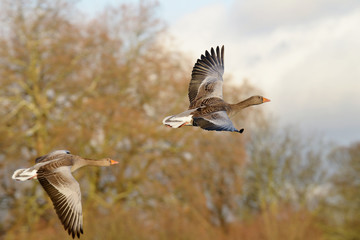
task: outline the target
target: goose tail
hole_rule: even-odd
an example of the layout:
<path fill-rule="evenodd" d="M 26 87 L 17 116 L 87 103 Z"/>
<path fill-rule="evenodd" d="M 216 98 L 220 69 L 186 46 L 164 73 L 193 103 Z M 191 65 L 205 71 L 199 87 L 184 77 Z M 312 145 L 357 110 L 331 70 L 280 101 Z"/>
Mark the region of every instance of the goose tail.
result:
<path fill-rule="evenodd" d="M 24 181 L 32 179 L 36 179 L 37 175 L 37 170 L 35 169 L 28 168 L 26 169 L 19 169 L 14 172 L 12 176 L 12 180 L 13 179 L 17 181 Z"/>
<path fill-rule="evenodd" d="M 183 126 L 193 126 L 193 117 L 194 113 L 199 109 L 190 109 L 188 110 L 176 115 L 169 116 L 163 119 L 162 123 L 167 126 L 170 127 L 175 128 L 179 128 Z"/>
<path fill-rule="evenodd" d="M 183 126 L 192 126 L 193 121 L 192 116 L 193 115 L 188 116 L 184 116 L 178 117 L 176 115 L 174 116 L 169 116 L 165 118 L 164 117 L 163 124 L 169 127 L 175 128 L 179 128 Z"/>

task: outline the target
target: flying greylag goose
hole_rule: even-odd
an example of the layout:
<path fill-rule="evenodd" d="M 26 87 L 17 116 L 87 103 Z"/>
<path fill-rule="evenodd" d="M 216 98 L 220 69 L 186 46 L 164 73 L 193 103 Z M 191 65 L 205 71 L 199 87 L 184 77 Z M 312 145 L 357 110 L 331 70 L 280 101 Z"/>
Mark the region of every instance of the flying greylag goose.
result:
<path fill-rule="evenodd" d="M 247 107 L 254 105 L 261 104 L 270 100 L 261 96 L 253 96 L 236 104 L 232 104 L 226 103 L 223 99 L 223 91 L 222 91 L 224 67 L 224 46 L 221 47 L 221 52 L 219 47 L 216 48 L 216 53 L 212 47 L 211 50 L 211 54 L 206 50 L 205 55 L 201 55 L 201 59 L 198 59 L 193 68 L 192 73 L 192 77 L 189 86 L 188 93 L 190 104 L 188 110 L 176 115 L 166 117 L 163 121 L 164 125 L 174 128 L 179 128 L 183 126 L 198 126 L 205 130 L 228 131 L 242 133 L 244 129 L 236 129 L 229 117 L 234 115 L 241 110 Z"/>
<path fill-rule="evenodd" d="M 73 238 L 76 236 L 80 239 L 80 233 L 83 233 L 83 221 L 80 186 L 71 173 L 82 167 L 87 165 L 100 166 L 108 166 L 119 163 L 109 158 L 106 158 L 98 160 L 86 159 L 79 156 L 73 155 L 67 150 L 57 150 L 35 159 L 35 165 L 29 168 L 16 170 L 12 176 L 12 179 L 19 181 L 24 181 L 34 179 L 38 179 L 40 183 L 49 196 L 52 201 L 57 214 L 64 227 Z"/>

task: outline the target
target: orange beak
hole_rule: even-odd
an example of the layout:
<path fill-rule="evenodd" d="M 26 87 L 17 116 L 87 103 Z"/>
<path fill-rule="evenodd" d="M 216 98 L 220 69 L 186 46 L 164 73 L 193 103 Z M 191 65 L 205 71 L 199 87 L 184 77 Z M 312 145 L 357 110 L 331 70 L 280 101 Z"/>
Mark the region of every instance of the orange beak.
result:
<path fill-rule="evenodd" d="M 118 164 L 119 162 L 111 159 L 110 161 L 111 165 Z"/>
<path fill-rule="evenodd" d="M 263 103 L 268 102 L 270 102 L 270 99 L 265 98 L 264 96 L 263 99 Z"/>

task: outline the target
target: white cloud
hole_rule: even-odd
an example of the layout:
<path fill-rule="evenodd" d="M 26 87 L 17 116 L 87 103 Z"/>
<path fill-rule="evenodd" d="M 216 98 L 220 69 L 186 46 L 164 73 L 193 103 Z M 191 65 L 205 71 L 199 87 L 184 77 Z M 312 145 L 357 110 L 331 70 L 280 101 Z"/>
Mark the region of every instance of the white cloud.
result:
<path fill-rule="evenodd" d="M 285 0 L 287 1 L 281 0 L 253 0 L 251 1 L 234 1 L 230 11 L 230 20 L 235 23 L 238 27 L 247 32 L 268 31 L 273 29 L 280 25 L 290 25 L 308 23 L 325 17 L 332 16 L 342 15 L 350 11 L 355 7 L 359 7 L 360 4 L 358 0 Z"/>
<path fill-rule="evenodd" d="M 177 23 L 170 27 L 171 34 L 173 34 L 176 38 L 176 42 L 183 46 L 185 51 L 190 50 L 198 49 L 200 47 L 204 48 L 204 45 L 208 47 L 214 46 L 219 44 L 223 42 L 223 37 L 221 34 L 222 30 L 218 29 L 220 26 L 220 28 L 226 24 L 224 16 L 227 14 L 227 10 L 223 4 L 218 3 L 206 6 L 197 11 L 191 13 L 185 14 L 183 18 Z M 185 49 L 187 48 L 185 47 L 190 45 L 194 47 Z"/>
<path fill-rule="evenodd" d="M 358 134 L 360 118 L 360 101 L 358 96 L 360 89 L 360 30 L 360 1 L 347 0 L 339 2 L 334 0 L 300 1 L 273 1 L 258 0 L 254 1 L 244 1 L 228 5 L 216 3 L 187 14 L 170 28 L 171 32 L 177 40 L 177 45 L 185 52 L 190 53 L 194 60 L 211 47 L 225 44 L 225 72 L 232 75 L 237 83 L 244 78 L 249 78 L 252 83 L 258 86 L 264 91 L 264 95 L 273 101 L 265 107 L 273 112 L 283 123 L 298 124 L 310 130 L 316 130 L 324 133 L 326 137 L 346 143 L 360 139 Z"/>

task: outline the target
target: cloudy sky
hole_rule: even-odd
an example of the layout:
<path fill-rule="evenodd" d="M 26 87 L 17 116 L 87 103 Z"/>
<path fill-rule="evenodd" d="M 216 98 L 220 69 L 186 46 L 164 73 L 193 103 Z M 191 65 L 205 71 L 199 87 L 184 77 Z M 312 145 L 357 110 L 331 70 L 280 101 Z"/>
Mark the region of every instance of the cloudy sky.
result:
<path fill-rule="evenodd" d="M 195 60 L 206 50 L 218 45 L 225 45 L 225 73 L 232 76 L 234 84 L 239 83 L 245 78 L 261 89 L 266 97 L 273 101 L 263 106 L 281 124 L 297 126 L 307 133 L 315 133 L 323 136 L 328 140 L 343 144 L 347 144 L 360 140 L 360 1 L 354 0 L 229 0 L 222 1 L 214 0 L 181 0 L 160 0 L 159 14 L 168 24 L 170 34 L 174 37 L 176 46 Z M 104 1 L 83 0 L 78 4 L 81 9 L 92 14 L 105 6 L 131 1 L 108 0 Z"/>

